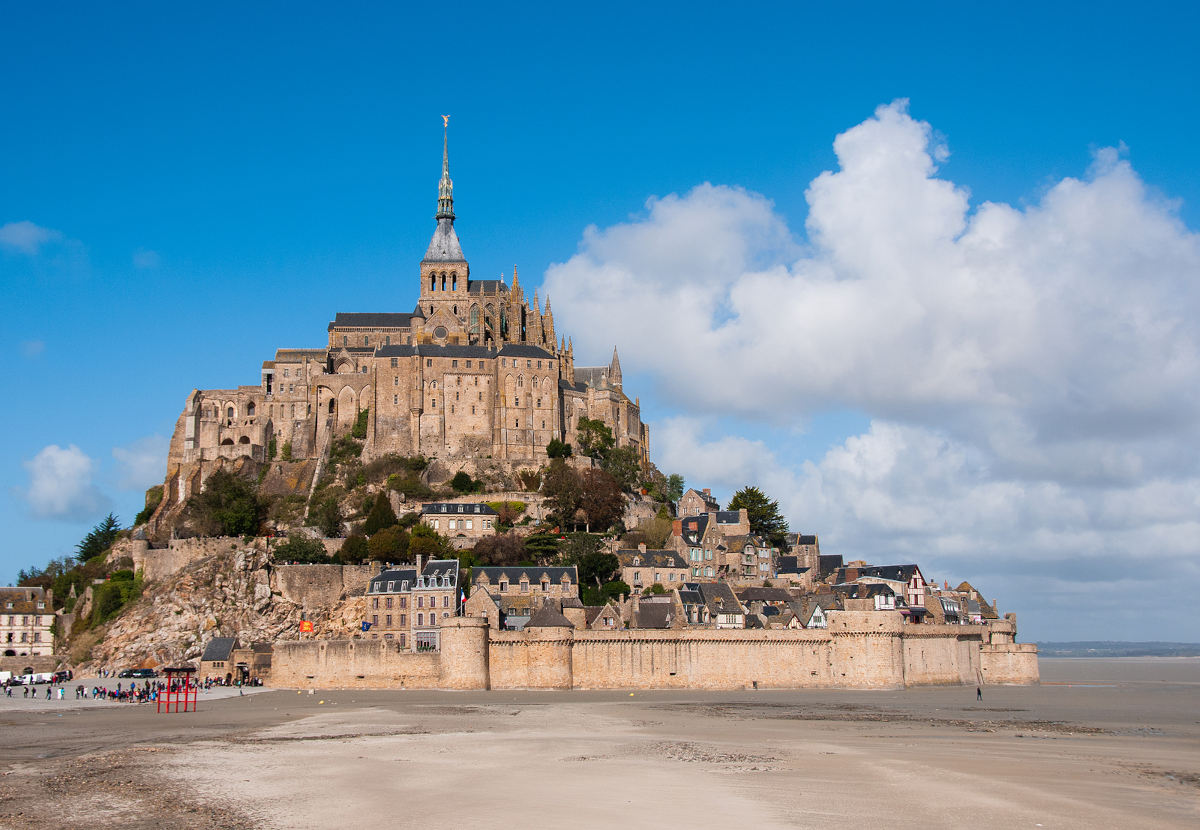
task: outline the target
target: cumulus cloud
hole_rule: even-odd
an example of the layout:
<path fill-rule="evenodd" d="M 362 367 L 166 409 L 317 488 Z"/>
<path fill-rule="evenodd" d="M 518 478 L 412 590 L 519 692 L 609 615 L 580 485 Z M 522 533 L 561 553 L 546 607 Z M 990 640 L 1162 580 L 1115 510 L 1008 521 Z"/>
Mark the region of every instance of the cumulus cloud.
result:
<path fill-rule="evenodd" d="M 1181 222 L 1173 205 L 1153 193 L 1116 149 L 1100 150 L 1084 174 L 1057 182 L 1026 206 L 971 202 L 969 191 L 938 174 L 950 152 L 900 100 L 835 138 L 838 167 L 810 182 L 804 233 L 793 231 L 764 196 L 733 187 L 702 184 L 686 194 L 650 199 L 644 215 L 610 228 L 587 228 L 576 256 L 547 270 L 545 282 L 564 330 L 573 332 L 579 361 L 620 344 L 625 373 L 650 378 L 661 400 L 689 414 L 654 426 L 655 448 L 665 467 L 699 482 L 773 477 L 794 521 L 846 550 L 876 559 L 897 555 L 948 563 L 958 557 L 989 564 L 1020 553 L 1053 572 L 1056 564 L 1104 556 L 1146 561 L 1157 553 L 1189 568 L 1200 553 L 1196 529 L 1200 425 L 1200 238 Z M 780 437 L 796 420 L 831 410 L 865 413 L 873 420 L 867 432 L 842 438 L 822 457 L 799 463 L 777 454 Z M 714 433 L 715 418 L 741 425 Z"/>
<path fill-rule="evenodd" d="M 109 501 L 93 482 L 96 466 L 94 461 L 78 447 L 72 444 L 65 448 L 53 444 L 45 447 L 24 464 L 30 476 L 30 483 L 25 495 L 34 517 L 48 519 L 86 520 L 107 509 Z"/>
<path fill-rule="evenodd" d="M 134 253 L 132 258 L 133 264 L 136 268 L 147 270 L 152 270 L 158 268 L 161 263 L 161 257 L 157 252 L 149 249 L 139 248 Z"/>
<path fill-rule="evenodd" d="M 166 469 L 166 458 L 170 440 L 160 435 L 152 435 L 141 438 L 126 446 L 113 448 L 112 454 L 121 469 L 117 484 L 123 490 L 144 490 L 156 484 L 162 484 Z"/>
<path fill-rule="evenodd" d="M 63 239 L 63 234 L 59 231 L 39 226 L 29 220 L 24 220 L 0 225 L 0 248 L 32 256 L 38 254 L 43 245 Z"/>

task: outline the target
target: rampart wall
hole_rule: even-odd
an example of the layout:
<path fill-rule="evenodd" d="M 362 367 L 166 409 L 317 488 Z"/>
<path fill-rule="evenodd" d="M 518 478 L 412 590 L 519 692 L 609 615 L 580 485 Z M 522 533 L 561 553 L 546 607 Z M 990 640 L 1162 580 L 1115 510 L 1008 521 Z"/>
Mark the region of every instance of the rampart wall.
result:
<path fill-rule="evenodd" d="M 279 594 L 285 599 L 302 607 L 315 608 L 328 608 L 337 604 L 343 596 L 358 593 L 364 593 L 373 571 L 371 565 L 359 565 L 306 564 L 302 565 L 278 565 L 271 572 L 271 590 Z"/>
<path fill-rule="evenodd" d="M 309 641 L 276 643 L 272 683 L 276 685 L 326 687 L 488 689 L 686 689 L 724 690 L 754 688 L 898 688 L 921 685 L 960 685 L 981 682 L 1023 684 L 1038 682 L 1035 646 L 984 644 L 988 626 L 903 625 L 897 617 L 876 612 L 833 612 L 827 630 L 646 630 L 594 631 L 555 627 L 527 629 L 517 632 L 491 630 L 483 618 L 464 617 L 448 619 L 441 632 L 441 653 L 417 654 L 401 651 L 389 641 Z"/>

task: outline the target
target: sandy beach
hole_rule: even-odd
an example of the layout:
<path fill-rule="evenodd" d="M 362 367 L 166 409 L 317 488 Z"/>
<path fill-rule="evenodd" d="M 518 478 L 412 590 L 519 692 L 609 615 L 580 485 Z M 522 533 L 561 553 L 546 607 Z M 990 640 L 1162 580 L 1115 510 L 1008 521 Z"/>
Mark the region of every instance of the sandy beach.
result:
<path fill-rule="evenodd" d="M 681 692 L 316 692 L 257 690 L 250 695 L 209 694 L 194 714 L 158 715 L 149 706 L 0 699 L 0 827 L 61 826 L 144 828 L 175 818 L 192 828 L 329 827 L 380 821 L 385 826 L 421 826 L 441 821 L 464 829 L 551 824 L 584 827 L 662 822 L 702 827 L 806 828 L 918 823 L 924 827 L 1189 828 L 1200 822 L 1200 659 L 1043 660 L 1041 687 L 986 687 L 979 703 L 974 688 L 942 687 L 890 692 L 835 691 Z"/>

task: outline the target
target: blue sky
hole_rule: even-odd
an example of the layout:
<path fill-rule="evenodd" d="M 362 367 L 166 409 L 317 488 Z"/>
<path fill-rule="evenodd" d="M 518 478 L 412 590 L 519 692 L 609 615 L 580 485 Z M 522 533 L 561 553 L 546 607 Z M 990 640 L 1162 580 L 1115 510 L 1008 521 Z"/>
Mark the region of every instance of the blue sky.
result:
<path fill-rule="evenodd" d="M 971 579 L 1021 616 L 1024 637 L 1200 639 L 1196 618 L 1177 618 L 1169 601 L 1149 614 L 1118 600 L 1197 574 L 1195 249 L 1200 193 L 1189 143 L 1197 124 L 1197 12 L 1190 4 L 1010 4 L 990 9 L 953 4 L 779 4 L 731 10 L 726 4 L 361 6 L 351 10 L 292 3 L 166 9 L 158 5 L 12 7 L 0 32 L 0 274 L 11 385 L 2 418 L 0 582 L 71 547 L 109 508 L 131 519 L 189 390 L 258 382 L 258 364 L 280 346 L 320 345 L 333 312 L 412 308 L 418 262 L 433 226 L 442 113 L 449 113 L 458 228 L 475 277 L 521 274 L 523 286 L 550 288 L 559 327 L 575 335 L 580 362 L 603 360 L 617 342 L 631 392 L 641 396 L 659 465 L 725 494 L 751 478 L 770 486 L 798 530 L 820 533 L 824 550 L 877 561 L 914 558 L 940 579 Z M 690 342 L 706 354 L 707 372 L 680 372 Z M 738 369 L 778 361 L 777 377 Z"/>

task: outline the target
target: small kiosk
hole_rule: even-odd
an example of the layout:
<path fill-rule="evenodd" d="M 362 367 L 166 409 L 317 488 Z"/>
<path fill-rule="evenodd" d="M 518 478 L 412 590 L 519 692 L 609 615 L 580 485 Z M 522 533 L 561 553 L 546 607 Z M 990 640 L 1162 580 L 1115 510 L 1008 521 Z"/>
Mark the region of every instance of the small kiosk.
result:
<path fill-rule="evenodd" d="M 166 679 L 165 688 L 160 691 L 157 703 L 157 712 L 196 712 L 198 689 L 193 677 L 197 669 L 190 666 L 166 667 L 164 673 Z"/>

